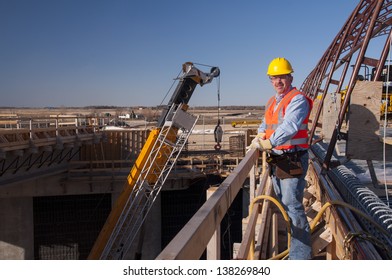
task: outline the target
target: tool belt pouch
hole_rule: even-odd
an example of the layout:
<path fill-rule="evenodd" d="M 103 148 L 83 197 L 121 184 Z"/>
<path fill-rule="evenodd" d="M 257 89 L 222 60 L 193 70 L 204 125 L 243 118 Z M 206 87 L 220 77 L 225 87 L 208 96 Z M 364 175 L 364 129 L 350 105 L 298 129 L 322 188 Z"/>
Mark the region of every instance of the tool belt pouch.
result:
<path fill-rule="evenodd" d="M 285 155 L 284 155 L 274 159 L 272 165 L 275 165 L 275 176 L 279 179 L 296 178 L 300 177 L 303 173 L 303 168 L 301 162 L 297 157 L 293 158 L 289 156 Z"/>

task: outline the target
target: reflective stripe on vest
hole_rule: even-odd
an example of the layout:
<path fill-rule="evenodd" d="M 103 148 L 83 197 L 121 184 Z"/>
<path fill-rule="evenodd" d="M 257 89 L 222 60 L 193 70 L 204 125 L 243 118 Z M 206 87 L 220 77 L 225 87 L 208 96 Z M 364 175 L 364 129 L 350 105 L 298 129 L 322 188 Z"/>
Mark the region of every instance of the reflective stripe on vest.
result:
<path fill-rule="evenodd" d="M 302 93 L 295 88 L 285 95 L 277 106 L 276 110 L 274 110 L 276 105 L 276 100 L 273 96 L 268 102 L 266 108 L 265 120 L 266 122 L 266 137 L 267 139 L 272 135 L 279 125 L 283 123 L 285 112 L 288 106 L 292 99 L 297 95 Z M 300 126 L 298 131 L 293 138 L 287 141 L 283 144 L 273 148 L 276 149 L 283 150 L 296 148 L 294 146 L 298 146 L 302 148 L 309 148 L 308 141 L 308 123 L 310 111 L 312 107 L 312 100 L 311 100 L 305 96 L 309 102 L 310 108 L 308 114 Z"/>
<path fill-rule="evenodd" d="M 279 125 L 280 124 L 268 124 L 270 125 L 266 125 L 266 129 L 275 130 L 276 130 Z M 299 129 L 302 130 L 308 130 L 308 124 L 303 123 L 303 124 L 300 125 Z"/>

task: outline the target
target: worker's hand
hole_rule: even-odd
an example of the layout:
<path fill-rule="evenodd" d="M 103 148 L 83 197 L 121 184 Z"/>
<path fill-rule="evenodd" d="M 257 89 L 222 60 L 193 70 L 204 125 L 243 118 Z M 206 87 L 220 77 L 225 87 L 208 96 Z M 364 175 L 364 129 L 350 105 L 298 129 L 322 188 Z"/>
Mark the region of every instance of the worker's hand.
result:
<path fill-rule="evenodd" d="M 249 151 L 251 149 L 261 149 L 262 147 L 260 145 L 259 141 L 261 140 L 265 140 L 266 136 L 266 133 L 262 132 L 259 132 L 252 141 L 250 145 L 246 147 L 246 150 Z"/>
<path fill-rule="evenodd" d="M 247 152 L 252 149 L 259 149 L 260 147 L 259 142 L 256 137 L 255 139 L 253 139 L 250 145 L 246 147 Z"/>
<path fill-rule="evenodd" d="M 265 151 L 268 150 L 270 150 L 272 149 L 272 145 L 269 139 L 265 139 L 267 140 L 259 140 L 259 144 L 261 148 L 258 149 Z"/>
<path fill-rule="evenodd" d="M 271 150 L 272 148 L 272 146 L 270 140 L 264 140 L 257 137 L 253 139 L 251 143 L 247 148 L 247 150 L 254 149 L 258 149 L 262 151 Z"/>
<path fill-rule="evenodd" d="M 264 132 L 260 132 L 262 133 L 258 133 L 255 138 L 258 138 L 263 140 L 266 139 L 266 133 Z"/>

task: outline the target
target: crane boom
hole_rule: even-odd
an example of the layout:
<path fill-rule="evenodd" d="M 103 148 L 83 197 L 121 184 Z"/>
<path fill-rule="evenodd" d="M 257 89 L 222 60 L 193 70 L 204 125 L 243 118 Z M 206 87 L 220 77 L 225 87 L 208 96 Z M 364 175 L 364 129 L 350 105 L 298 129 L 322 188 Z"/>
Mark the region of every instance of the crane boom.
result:
<path fill-rule="evenodd" d="M 197 69 L 191 62 L 183 63 L 182 72 L 178 84 L 168 104 L 164 109 L 161 115 L 156 128 L 151 131 L 127 178 L 125 186 L 115 203 L 87 259 L 124 259 L 132 243 L 143 223 L 146 216 L 162 187 L 198 119 L 187 113 L 188 103 L 197 85 L 202 86 L 210 82 L 221 73 L 218 67 L 212 67 L 208 74 Z"/>

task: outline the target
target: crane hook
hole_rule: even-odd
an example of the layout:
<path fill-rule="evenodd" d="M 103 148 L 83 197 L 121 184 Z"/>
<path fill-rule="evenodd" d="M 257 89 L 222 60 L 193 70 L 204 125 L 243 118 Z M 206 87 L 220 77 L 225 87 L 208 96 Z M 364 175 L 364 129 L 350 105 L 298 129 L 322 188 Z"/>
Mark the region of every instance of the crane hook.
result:
<path fill-rule="evenodd" d="M 214 134 L 216 145 L 214 146 L 215 150 L 219 151 L 221 148 L 221 147 L 220 143 L 222 142 L 223 130 L 221 126 L 220 125 L 220 121 L 218 118 L 218 123 L 215 128 L 214 130 Z"/>

